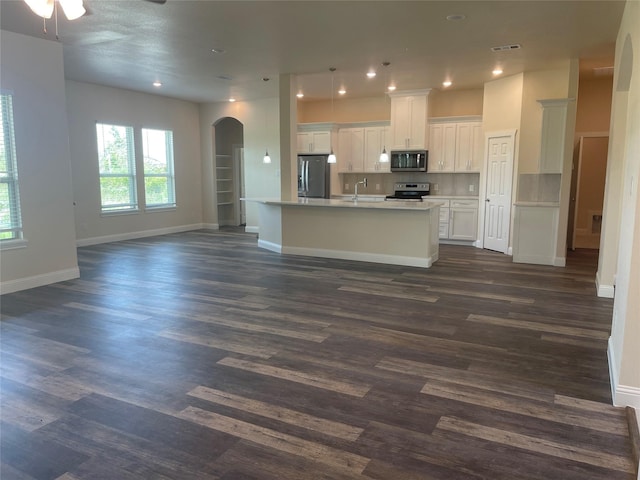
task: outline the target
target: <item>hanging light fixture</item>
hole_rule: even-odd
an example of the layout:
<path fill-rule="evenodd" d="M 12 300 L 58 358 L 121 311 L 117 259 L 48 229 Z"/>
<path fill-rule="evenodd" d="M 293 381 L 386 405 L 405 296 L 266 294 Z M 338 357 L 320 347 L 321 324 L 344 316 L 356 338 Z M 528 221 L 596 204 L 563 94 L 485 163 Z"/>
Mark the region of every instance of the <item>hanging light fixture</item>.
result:
<path fill-rule="evenodd" d="M 386 150 L 386 145 L 383 145 L 383 149 L 380 155 L 379 160 L 380 163 L 388 163 L 389 161 L 389 156 Z M 382 64 L 385 68 L 389 66 L 391 62 L 383 62 Z M 386 94 L 382 94 L 385 95 L 385 103 L 386 101 Z"/>
<path fill-rule="evenodd" d="M 74 20 L 82 16 L 86 13 L 82 0 L 24 0 L 25 2 L 34 13 L 39 16 L 46 19 L 50 19 L 56 9 L 56 3 L 59 3 L 62 8 L 65 15 L 68 20 Z"/>
<path fill-rule="evenodd" d="M 271 158 L 268 152 L 268 148 L 265 149 L 265 154 L 263 158 L 263 164 L 271 164 Z M 268 115 L 267 111 L 268 105 L 266 105 L 265 108 L 265 136 L 267 131 L 268 123 Z M 264 77 L 261 79 L 265 82 L 269 82 L 269 77 Z"/>
<path fill-rule="evenodd" d="M 335 66 L 329 69 L 331 72 L 331 118 L 333 122 L 334 116 L 334 73 L 336 70 Z M 331 147 L 330 153 L 327 159 L 327 163 L 333 164 L 337 163 L 337 159 L 332 146 Z"/>

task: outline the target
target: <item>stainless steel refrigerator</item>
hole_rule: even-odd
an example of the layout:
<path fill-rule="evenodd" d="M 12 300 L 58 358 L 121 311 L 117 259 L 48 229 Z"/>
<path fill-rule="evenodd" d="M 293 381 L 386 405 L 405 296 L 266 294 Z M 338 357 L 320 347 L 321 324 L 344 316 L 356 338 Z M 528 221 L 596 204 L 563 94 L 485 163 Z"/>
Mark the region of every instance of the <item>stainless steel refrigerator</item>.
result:
<path fill-rule="evenodd" d="M 327 163 L 327 155 L 300 155 L 298 158 L 298 197 L 321 198 L 329 198 L 330 194 L 330 164 Z"/>

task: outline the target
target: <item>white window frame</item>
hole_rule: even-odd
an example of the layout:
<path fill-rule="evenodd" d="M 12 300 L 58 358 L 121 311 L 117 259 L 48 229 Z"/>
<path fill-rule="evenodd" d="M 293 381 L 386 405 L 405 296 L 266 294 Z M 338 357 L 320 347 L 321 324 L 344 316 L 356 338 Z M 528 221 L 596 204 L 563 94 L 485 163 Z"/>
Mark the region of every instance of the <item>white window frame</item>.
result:
<path fill-rule="evenodd" d="M 101 212 L 104 214 L 125 214 L 139 211 L 138 202 L 136 172 L 136 157 L 135 152 L 134 129 L 132 126 L 98 122 L 96 124 L 96 133 L 100 187 L 100 196 Z M 103 172 L 101 169 L 101 159 L 104 153 L 100 151 L 103 143 L 100 136 L 104 137 L 103 130 L 111 127 L 124 128 L 126 133 L 127 149 L 127 161 L 128 171 L 125 173 L 117 173 Z M 129 187 L 129 202 L 118 204 L 105 204 L 102 195 L 102 178 L 127 178 Z"/>
<path fill-rule="evenodd" d="M 172 208 L 176 207 L 175 183 L 174 162 L 173 131 L 160 129 L 147 128 L 143 127 L 141 130 L 143 157 L 142 163 L 143 169 L 143 177 L 145 197 L 145 208 L 150 210 Z M 148 161 L 151 157 L 150 156 L 149 138 L 146 132 L 160 132 L 164 133 L 164 149 L 163 153 L 166 166 L 166 173 L 148 173 Z M 166 201 L 159 203 L 150 203 L 147 188 L 147 179 L 152 178 L 164 178 L 167 185 L 167 196 Z"/>
<path fill-rule="evenodd" d="M 0 225 L 0 234 L 4 235 L 8 233 L 12 236 L 5 238 L 0 238 L 0 242 L 6 247 L 23 243 L 23 231 L 20 204 L 16 149 L 13 110 L 13 96 L 10 92 L 0 91 L 0 107 L 2 111 L 1 119 L 2 123 L 2 135 L 0 148 L 6 157 L 6 171 L 0 171 L 0 183 L 8 185 L 9 201 L 9 224 Z"/>

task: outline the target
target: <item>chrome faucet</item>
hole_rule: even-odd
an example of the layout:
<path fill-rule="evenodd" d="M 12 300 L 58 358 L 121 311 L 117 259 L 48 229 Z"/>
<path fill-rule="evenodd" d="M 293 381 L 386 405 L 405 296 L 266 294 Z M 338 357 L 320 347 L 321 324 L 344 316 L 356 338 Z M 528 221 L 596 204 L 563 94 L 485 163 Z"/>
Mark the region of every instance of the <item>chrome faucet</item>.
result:
<path fill-rule="evenodd" d="M 355 183 L 355 194 L 353 198 L 354 201 L 357 201 L 358 197 L 358 185 L 360 184 L 364 185 L 365 189 L 367 186 L 367 180 L 366 176 L 363 180 Z"/>

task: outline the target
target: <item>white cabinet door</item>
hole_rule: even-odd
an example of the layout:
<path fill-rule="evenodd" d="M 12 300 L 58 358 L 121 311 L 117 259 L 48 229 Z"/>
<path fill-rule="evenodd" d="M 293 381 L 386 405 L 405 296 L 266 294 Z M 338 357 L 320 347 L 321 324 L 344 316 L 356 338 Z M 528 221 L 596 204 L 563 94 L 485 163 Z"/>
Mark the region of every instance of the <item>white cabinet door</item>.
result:
<path fill-rule="evenodd" d="M 386 142 L 388 135 L 388 127 L 368 127 L 364 129 L 365 140 L 364 155 L 364 171 L 372 173 L 385 173 L 390 172 L 390 162 L 380 163 L 379 159 L 383 149 L 385 149 L 389 152 Z"/>
<path fill-rule="evenodd" d="M 452 206 L 450 210 L 449 231 L 449 238 L 453 240 L 470 240 L 475 241 L 477 234 L 477 217 L 478 213 L 477 202 L 475 202 L 475 207 L 466 206 L 458 204 L 454 201 L 452 201 Z"/>
<path fill-rule="evenodd" d="M 308 154 L 311 153 L 326 154 L 330 153 L 331 147 L 331 133 L 328 131 L 319 131 L 315 132 L 301 132 L 297 133 L 297 149 L 298 153 Z"/>
<path fill-rule="evenodd" d="M 427 132 L 427 110 L 428 104 L 426 95 L 417 95 L 415 96 L 402 96 L 392 97 L 391 102 L 391 132 L 390 149 L 395 150 L 409 150 L 426 149 L 428 144 L 426 136 Z"/>
<path fill-rule="evenodd" d="M 364 171 L 365 145 L 365 137 L 363 128 L 345 128 L 339 130 L 338 137 L 338 145 L 337 160 L 339 173 L 359 173 Z"/>
<path fill-rule="evenodd" d="M 455 164 L 456 144 L 456 124 L 450 123 L 443 123 L 441 124 L 432 124 L 430 130 L 428 168 L 428 172 L 450 172 L 454 171 Z"/>
<path fill-rule="evenodd" d="M 481 168 L 484 141 L 481 122 L 469 122 L 467 123 L 458 123 L 456 126 L 456 144 L 455 167 L 455 172 L 479 172 Z"/>

